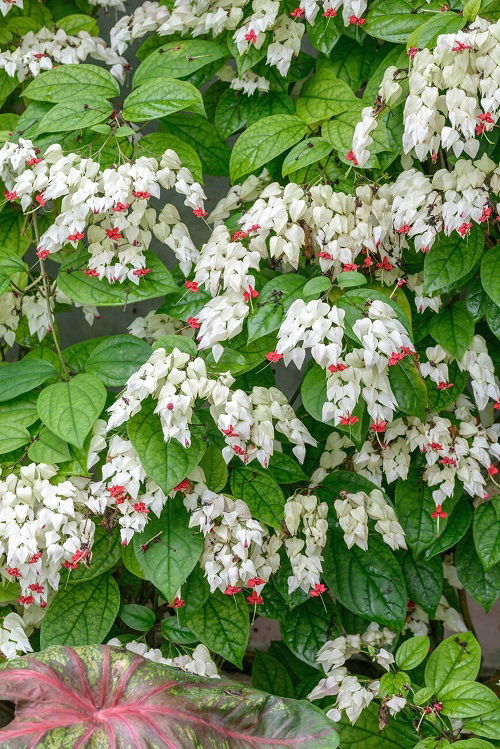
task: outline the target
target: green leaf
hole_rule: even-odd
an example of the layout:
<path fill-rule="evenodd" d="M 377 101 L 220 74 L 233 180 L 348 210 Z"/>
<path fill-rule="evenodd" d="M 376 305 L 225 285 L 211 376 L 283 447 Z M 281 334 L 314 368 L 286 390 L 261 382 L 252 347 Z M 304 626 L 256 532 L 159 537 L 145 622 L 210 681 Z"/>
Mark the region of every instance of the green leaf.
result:
<path fill-rule="evenodd" d="M 28 443 L 30 439 L 30 434 L 25 427 L 17 423 L 8 421 L 0 420 L 0 454 L 4 454 L 12 451 Z"/>
<path fill-rule="evenodd" d="M 69 35 L 76 35 L 83 30 L 93 36 L 99 36 L 99 28 L 95 19 L 91 16 L 83 14 L 71 14 L 57 20 L 57 27 L 64 30 Z"/>
<path fill-rule="evenodd" d="M 298 117 L 308 124 L 317 123 L 341 114 L 354 107 L 358 107 L 359 103 L 349 86 L 345 82 L 338 78 L 327 68 L 322 68 L 309 78 L 303 86 L 299 97 L 296 101 L 296 110 Z"/>
<path fill-rule="evenodd" d="M 391 718 L 389 723 L 381 733 L 379 727 L 378 704 L 372 703 L 364 710 L 353 726 L 346 716 L 337 724 L 340 737 L 340 745 L 342 749 L 414 749 L 416 738 L 415 730 L 408 721 L 398 716 Z"/>
<path fill-rule="evenodd" d="M 455 562 L 459 579 L 468 593 L 487 611 L 500 595 L 500 563 L 486 570 L 484 569 L 473 542 L 472 534 L 469 532 L 458 544 L 455 554 Z"/>
<path fill-rule="evenodd" d="M 284 642 L 299 659 L 317 668 L 316 658 L 318 651 L 330 637 L 332 631 L 333 617 L 329 605 L 318 598 L 311 598 L 287 613 L 284 622 L 280 624 L 280 630 Z"/>
<path fill-rule="evenodd" d="M 197 642 L 197 638 L 186 625 L 182 625 L 178 620 L 177 617 L 172 616 L 161 620 L 161 630 L 163 637 L 164 637 L 174 643 L 183 645 L 195 643 Z"/>
<path fill-rule="evenodd" d="M 492 333 L 500 340 L 500 307 L 495 304 L 490 300 L 488 300 L 488 305 L 486 311 L 486 321 Z"/>
<path fill-rule="evenodd" d="M 320 61 L 331 69 L 336 76 L 347 83 L 355 93 L 368 78 L 371 70 L 373 70 L 377 57 L 387 45 L 379 48 L 372 38 L 366 37 L 356 41 L 346 36 L 342 36 L 330 55 L 329 60 Z"/>
<path fill-rule="evenodd" d="M 475 509 L 473 517 L 473 524 L 472 528 L 475 547 L 478 556 L 485 570 L 492 568 L 500 561 L 500 527 L 498 520 L 500 513 L 499 498 L 493 498 L 492 500 L 483 503 Z"/>
<path fill-rule="evenodd" d="M 429 637 L 425 636 L 414 636 L 404 642 L 398 649 L 395 656 L 396 663 L 398 667 L 404 670 L 411 670 L 417 667 L 426 657 L 429 651 L 430 645 Z"/>
<path fill-rule="evenodd" d="M 329 155 L 333 149 L 331 145 L 325 140 L 319 137 L 314 137 L 302 141 L 292 148 L 285 158 L 282 167 L 282 175 L 286 176 L 298 169 L 308 166 L 321 160 Z"/>
<path fill-rule="evenodd" d="M 358 287 L 366 284 L 367 280 L 365 276 L 359 272 L 353 271 L 344 271 L 339 274 L 336 278 L 336 282 L 339 288 L 343 289 L 347 288 Z"/>
<path fill-rule="evenodd" d="M 152 352 L 151 346 L 143 340 L 132 335 L 131 334 L 111 336 L 94 348 L 87 360 L 85 368 L 87 372 L 96 376 L 108 387 L 122 387 L 131 375 L 142 366 Z"/>
<path fill-rule="evenodd" d="M 325 276 L 320 275 L 313 278 L 308 281 L 303 288 L 301 294 L 305 298 L 314 298 L 320 295 L 331 288 L 331 284 L 330 279 Z"/>
<path fill-rule="evenodd" d="M 35 358 L 29 358 L 6 364 L 0 365 L 0 402 L 10 400 L 21 394 L 29 391 L 40 385 L 52 376 L 56 374 L 56 370 L 50 362 Z"/>
<path fill-rule="evenodd" d="M 179 157 L 183 165 L 189 169 L 195 180 L 201 183 L 203 182 L 201 161 L 196 150 L 182 139 L 168 133 L 158 132 L 147 134 L 140 140 L 138 146 L 141 154 L 161 158 L 166 149 L 171 149 L 175 151 Z"/>
<path fill-rule="evenodd" d="M 421 560 L 414 560 L 410 552 L 404 556 L 402 567 L 409 598 L 419 605 L 428 613 L 432 619 L 435 615 L 436 611 L 441 595 L 443 583 L 443 571 L 441 559 L 437 556 L 427 561 Z"/>
<path fill-rule="evenodd" d="M 21 397 L 4 402 L 0 404 L 0 420 L 18 424 L 27 427 L 39 419 L 36 409 L 36 400 L 37 394 L 33 392 Z"/>
<path fill-rule="evenodd" d="M 228 472 L 227 465 L 223 458 L 220 450 L 215 447 L 208 447 L 200 463 L 202 469 L 205 477 L 205 483 L 211 491 L 220 492 L 226 484 L 228 476 Z"/>
<path fill-rule="evenodd" d="M 134 87 L 150 82 L 154 79 L 158 83 L 165 79 L 174 79 L 187 77 L 201 68 L 223 58 L 228 56 L 228 51 L 216 42 L 199 39 L 187 39 L 176 41 L 163 45 L 151 53 L 139 66 L 134 75 L 133 82 Z"/>
<path fill-rule="evenodd" d="M 446 307 L 438 314 L 434 316 L 431 320 L 429 328 L 429 332 L 436 342 L 457 360 L 461 360 L 466 351 L 471 345 L 474 334 L 474 320 L 467 308 L 465 302 L 458 302 L 450 306 Z"/>
<path fill-rule="evenodd" d="M 103 526 L 97 526 L 95 530 L 94 539 L 91 552 L 90 564 L 80 564 L 76 570 L 69 570 L 62 575 L 62 586 L 80 584 L 100 576 L 117 565 L 121 558 L 121 546 L 119 540 L 119 535 L 117 529 L 111 533 L 106 530 Z"/>
<path fill-rule="evenodd" d="M 195 114 L 179 112 L 164 119 L 159 124 L 160 131 L 166 131 L 177 136 L 190 145 L 196 150 L 203 166 L 204 173 L 217 176 L 226 176 L 228 171 L 230 154 L 230 150 L 227 144 L 220 138 L 214 125 L 203 116 Z"/>
<path fill-rule="evenodd" d="M 141 280 L 138 285 L 125 283 L 119 284 L 110 284 L 106 279 L 100 280 L 95 277 L 86 276 L 82 271 L 88 266 L 88 253 L 81 253 L 76 257 L 70 257 L 62 266 L 59 272 L 57 281 L 59 289 L 73 301 L 85 305 L 108 306 L 122 306 L 126 304 L 162 296 L 178 290 L 170 273 L 158 257 L 146 251 L 145 255 L 147 266 L 152 271 Z"/>
<path fill-rule="evenodd" d="M 278 530 L 281 529 L 284 516 L 284 510 L 285 498 L 279 486 L 273 478 L 266 473 L 248 467 L 238 468 L 233 469 L 230 482 L 232 494 L 241 499 L 248 505 L 253 517 L 262 522 Z"/>
<path fill-rule="evenodd" d="M 122 114 L 125 119 L 134 122 L 141 122 L 169 115 L 175 112 L 194 106 L 199 113 L 204 113 L 202 96 L 198 89 L 189 82 L 175 79 L 167 80 L 158 79 L 142 85 L 135 89 L 125 100 Z"/>
<path fill-rule="evenodd" d="M 302 296 L 302 291 L 307 279 L 297 274 L 286 274 L 270 280 L 262 289 L 255 308 L 255 312 L 248 317 L 248 343 L 264 336 L 278 329 L 288 309 L 294 301 Z"/>
<path fill-rule="evenodd" d="M 0 603 L 14 602 L 21 594 L 20 588 L 18 583 L 12 582 L 8 582 L 3 579 L 0 588 Z"/>
<path fill-rule="evenodd" d="M 233 183 L 257 169 L 290 148 L 303 138 L 307 129 L 305 125 L 299 118 L 292 115 L 279 114 L 264 118 L 247 128 L 237 140 L 231 153 L 230 162 L 230 176 Z"/>
<path fill-rule="evenodd" d="M 174 439 L 165 444 L 159 416 L 153 412 L 157 403 L 153 399 L 144 401 L 141 410 L 127 421 L 128 436 L 139 456 L 142 465 L 147 474 L 159 485 L 163 492 L 167 494 L 186 477 L 189 472 L 198 464 L 203 455 L 206 445 L 193 433 L 191 446 L 185 449 Z"/>
<path fill-rule="evenodd" d="M 461 238 L 454 235 L 447 237 L 440 236 L 440 241 L 436 241 L 429 252 L 425 255 L 424 266 L 424 294 L 431 296 L 463 278 L 472 270 L 482 255 L 484 244 L 484 235 L 480 228 L 474 225 L 467 237 Z"/>
<path fill-rule="evenodd" d="M 341 37 L 342 33 L 341 27 L 338 21 L 333 17 L 325 17 L 319 12 L 313 24 L 307 23 L 306 26 L 308 39 L 314 48 L 326 55 L 330 53 Z"/>
<path fill-rule="evenodd" d="M 215 108 L 214 120 L 215 126 L 221 138 L 226 138 L 243 128 L 247 119 L 248 107 L 248 97 L 237 92 L 232 89 L 226 89 L 220 96 L 217 101 Z"/>
<path fill-rule="evenodd" d="M 413 701 L 415 705 L 423 705 L 428 702 L 433 697 L 435 693 L 433 688 L 425 687 L 419 689 L 414 693 L 412 702 Z"/>
<path fill-rule="evenodd" d="M 204 568 L 197 564 L 191 573 L 188 577 L 186 583 L 182 586 L 181 593 L 181 598 L 185 601 L 185 605 L 181 608 L 177 610 L 177 617 L 180 623 L 184 625 L 188 622 L 193 615 L 201 609 L 211 594 L 209 585 L 205 576 Z"/>
<path fill-rule="evenodd" d="M 407 673 L 400 671 L 395 673 L 391 672 L 386 673 L 381 677 L 380 682 L 379 693 L 381 697 L 391 696 L 395 694 L 405 696 L 408 691 L 408 686 L 411 682 L 411 680 Z"/>
<path fill-rule="evenodd" d="M 443 715 L 447 715 L 453 718 L 465 718 L 472 717 L 483 714 L 492 710 L 499 706 L 499 702 L 494 692 L 485 685 L 475 682 L 465 681 L 452 681 L 440 689 L 438 693 L 438 698 L 443 706 Z"/>
<path fill-rule="evenodd" d="M 104 99 L 95 98 L 81 94 L 76 101 L 64 101 L 51 108 L 39 121 L 37 133 L 56 133 L 77 130 L 87 128 L 106 119 L 111 115 L 112 107 L 110 103 Z"/>
<path fill-rule="evenodd" d="M 470 503 L 466 500 L 461 500 L 453 510 L 449 518 L 444 520 L 446 526 L 443 530 L 440 525 L 441 532 L 439 536 L 425 551 L 425 557 L 430 558 L 435 555 L 440 554 L 456 545 L 465 534 L 471 524 L 473 512 Z"/>
<path fill-rule="evenodd" d="M 188 354 L 194 358 L 197 356 L 197 347 L 195 342 L 186 336 L 178 335 L 165 335 L 167 336 L 162 336 L 156 340 L 152 347 L 154 351 L 159 348 L 163 348 L 167 354 L 171 353 L 176 347 L 180 351 Z"/>
<path fill-rule="evenodd" d="M 334 470 L 325 477 L 322 481 L 320 487 L 326 489 L 331 496 L 337 498 L 342 490 L 352 493 L 363 491 L 369 493 L 375 489 L 381 489 L 379 487 L 360 474 L 345 470 Z M 387 501 L 387 494 L 385 496 Z"/>
<path fill-rule="evenodd" d="M 58 103 L 70 99 L 75 103 L 87 98 L 97 98 L 108 99 L 119 95 L 119 86 L 116 80 L 105 68 L 81 63 L 60 65 L 38 75 L 24 90 L 23 94 L 26 98 L 44 102 Z"/>
<path fill-rule="evenodd" d="M 251 681 L 253 687 L 281 697 L 294 697 L 294 692 L 293 685 L 291 677 L 286 667 L 276 659 L 267 653 L 256 650 L 254 657 Z"/>
<path fill-rule="evenodd" d="M 436 46 L 437 39 L 440 35 L 456 33 L 465 25 L 466 19 L 454 12 L 439 12 L 433 14 L 423 23 L 414 30 L 408 37 L 406 41 L 406 48 L 414 47 L 420 49 L 425 47 L 431 49 Z"/>
<path fill-rule="evenodd" d="M 40 634 L 40 647 L 44 648 L 54 645 L 84 645 L 101 643 L 109 631 L 118 613 L 120 602 L 120 593 L 117 583 L 111 575 L 102 575 L 87 582 L 59 590 L 47 609 L 41 625 Z"/>
<path fill-rule="evenodd" d="M 242 593 L 235 596 L 224 595 L 217 589 L 206 601 L 201 609 L 189 619 L 189 627 L 202 643 L 210 649 L 238 667 L 242 669 L 242 660 L 247 646 L 250 630 L 248 606 Z"/>
<path fill-rule="evenodd" d="M 422 24 L 422 17 L 420 13 L 415 13 L 412 5 L 404 0 L 381 0 L 370 5 L 368 13 L 366 17 L 366 23 L 363 28 L 370 35 L 383 40 L 402 44 L 406 43 L 407 36 Z"/>
<path fill-rule="evenodd" d="M 275 480 L 280 484 L 291 484 L 308 482 L 309 480 L 307 476 L 295 459 L 283 453 L 278 452 L 274 452 L 269 463 L 268 469 Z"/>
<path fill-rule="evenodd" d="M 469 632 L 451 636 L 444 640 L 431 654 L 425 668 L 425 685 L 431 687 L 438 693 L 447 685 L 460 680 L 474 680 L 478 675 L 481 659 L 481 650 L 476 638 Z"/>
<path fill-rule="evenodd" d="M 67 382 L 50 385 L 40 392 L 37 402 L 37 408 L 40 419 L 55 435 L 75 446 L 82 448 L 88 434 L 103 409 L 106 398 L 106 391 L 99 379 L 87 374 L 78 374 Z"/>
<path fill-rule="evenodd" d="M 18 85 L 17 76 L 11 77 L 2 69 L 0 72 L 0 106 L 2 106 L 11 93 L 17 88 Z"/>
<path fill-rule="evenodd" d="M 74 344 L 63 350 L 63 357 L 70 370 L 76 373 L 80 373 L 84 371 L 87 359 L 93 350 L 102 342 L 106 340 L 105 336 L 89 339 Z"/>
<path fill-rule="evenodd" d="M 0 250 L 6 250 L 11 254 L 15 254 L 22 255 L 28 248 L 31 242 L 31 232 L 29 228 L 25 226 L 25 221 L 23 213 L 15 205 L 6 205 L 0 213 Z"/>
<path fill-rule="evenodd" d="M 498 276 L 498 269 L 500 266 L 500 244 L 485 253 L 482 259 L 480 273 L 482 287 L 493 302 L 500 307 L 500 280 Z"/>
<path fill-rule="evenodd" d="M 494 749 L 494 745 L 489 742 L 477 738 L 473 738 L 462 741 L 455 742 L 456 746 L 452 749 Z"/>
<path fill-rule="evenodd" d="M 355 546 L 348 550 L 343 539 L 343 534 L 340 528 L 334 528 L 330 532 L 324 555 L 324 577 L 327 584 L 337 598 L 346 608 L 364 618 L 396 630 L 401 629 L 405 620 L 408 597 L 400 568 L 392 552 L 377 534 L 370 535 L 367 552 Z"/>
<path fill-rule="evenodd" d="M 28 452 L 28 457 L 32 460 L 39 463 L 44 463 L 55 464 L 67 461 L 71 459 L 70 451 L 67 443 L 44 426 L 39 434 L 37 440 L 30 445 Z"/>
<path fill-rule="evenodd" d="M 466 731 L 469 731 L 484 737 L 499 741 L 500 739 L 500 708 L 496 708 L 496 709 L 483 715 L 471 720 L 467 720 L 463 726 Z"/>
<path fill-rule="evenodd" d="M 204 546 L 202 535 L 189 527 L 189 515 L 180 498 L 167 500 L 160 516 L 150 518 L 143 532 L 134 534 L 133 540 L 135 553 L 146 578 L 158 588 L 169 602 L 173 601 L 178 590 L 185 581 L 197 563 Z M 148 543 L 152 538 L 156 538 L 154 543 Z M 147 547 L 145 551 L 141 550 L 143 546 Z"/>
<path fill-rule="evenodd" d="M 481 0 L 469 0 L 464 5 L 462 14 L 464 21 L 474 21 L 478 14 L 480 10 L 481 6 Z"/>
<path fill-rule="evenodd" d="M 135 604 L 124 604 L 119 611 L 119 616 L 124 623 L 129 627 L 137 631 L 146 632 L 150 630 L 154 625 L 156 618 L 154 612 L 149 608 L 143 605 Z"/>
<path fill-rule="evenodd" d="M 114 134 L 116 138 L 121 139 L 130 137 L 136 134 L 133 128 L 126 125 L 124 125 L 117 128 Z"/>
<path fill-rule="evenodd" d="M 247 128 L 264 118 L 274 115 L 284 114 L 295 115 L 295 107 L 294 100 L 286 93 L 282 91 L 273 91 L 257 96 L 250 96 L 247 105 Z"/>
<path fill-rule="evenodd" d="M 389 368 L 389 380 L 391 388 L 396 400 L 399 410 L 405 414 L 417 417 L 425 421 L 425 412 L 427 405 L 427 391 L 425 383 L 414 363 L 409 357 L 406 357 Z"/>

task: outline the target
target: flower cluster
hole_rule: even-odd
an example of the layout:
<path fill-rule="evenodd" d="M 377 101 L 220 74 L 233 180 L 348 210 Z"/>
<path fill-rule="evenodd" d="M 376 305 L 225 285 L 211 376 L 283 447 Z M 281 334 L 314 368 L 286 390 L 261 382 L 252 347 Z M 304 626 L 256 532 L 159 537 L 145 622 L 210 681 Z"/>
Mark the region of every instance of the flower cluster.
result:
<path fill-rule="evenodd" d="M 62 569 L 75 569 L 90 558 L 95 525 L 85 512 L 87 499 L 86 480 L 74 477 L 55 484 L 50 482 L 58 473 L 56 466 L 32 463 L 21 467 L 18 475 L 12 473 L 0 482 L 0 544 L 1 574 L 8 580 L 18 582 L 21 588 L 18 602 L 26 606 L 33 603 L 45 607 L 50 590 L 57 590 Z"/>
<path fill-rule="evenodd" d="M 140 532 L 145 528 L 150 511 L 159 516 L 167 498 L 158 485 L 146 475 L 137 454 L 130 441 L 114 434 L 110 440 L 105 461 L 102 467 L 102 481 L 90 483 L 89 494 L 86 504 L 94 513 L 102 515 L 110 508 L 117 511 L 122 545 L 126 545 L 136 532 Z"/>
<path fill-rule="evenodd" d="M 235 454 L 245 463 L 251 462 L 255 457 L 263 467 L 267 467 L 274 450 L 275 430 L 283 435 L 294 445 L 293 452 L 300 462 L 304 461 L 306 445 L 317 445 L 316 441 L 297 417 L 284 394 L 276 388 L 256 387 L 248 394 L 241 390 L 232 391 L 227 399 L 211 406 L 211 413 L 226 441 L 227 446 L 223 449 L 222 454 L 227 463 Z"/>
<path fill-rule="evenodd" d="M 457 231 L 462 238 L 468 234 L 473 223 L 482 224 L 492 215 L 492 196 L 500 190 L 500 169 L 485 154 L 475 162 L 464 159 L 458 160 L 452 170 L 440 169 L 432 176 L 427 176 L 413 168 L 401 172 L 394 182 L 371 186 L 367 184 L 356 187 L 352 195 L 336 192 L 329 185 L 316 185 L 308 190 L 292 182 L 284 187 L 276 183 L 265 186 L 240 220 L 242 231 L 254 233 L 248 241 L 249 250 L 259 250 L 262 255 L 297 269 L 302 254 L 316 258 L 323 273 L 331 272 L 333 278 L 345 270 L 357 270 L 390 285 L 401 275 L 402 250 L 409 247 L 408 240 L 413 239 L 415 249 L 428 253 L 441 231 L 448 236 Z"/>
<path fill-rule="evenodd" d="M 361 491 L 355 493 L 341 492 L 341 498 L 334 501 L 334 507 L 341 527 L 344 533 L 344 539 L 349 549 L 355 544 L 364 550 L 368 550 L 368 519 L 375 520 L 375 530 L 382 535 L 383 540 L 394 550 L 401 548 L 406 548 L 405 533 L 398 521 L 394 510 L 384 497 L 383 493 L 377 488 L 368 493 Z"/>
<path fill-rule="evenodd" d="M 230 596 L 238 593 L 243 587 L 252 588 L 260 599 L 260 592 L 271 576 L 279 567 L 280 559 L 278 552 L 282 542 L 278 535 L 269 533 L 265 527 L 253 518 L 247 505 L 241 499 L 232 499 L 226 495 L 210 491 L 202 481 L 195 481 L 189 488 L 183 502 L 190 513 L 190 527 L 199 528 L 204 535 L 205 545 L 201 560 L 211 591 L 218 589 Z"/>
<path fill-rule="evenodd" d="M 212 659 L 209 650 L 202 644 L 197 645 L 190 654 L 179 656 L 172 658 L 165 658 L 160 650 L 156 648 L 150 648 L 144 643 L 133 640 L 123 643 L 117 638 L 113 638 L 106 644 L 116 647 L 123 647 L 127 650 L 154 662 L 175 667 L 189 673 L 211 678 L 220 678 L 216 665 Z"/>
<path fill-rule="evenodd" d="M 143 339 L 152 344 L 161 338 L 168 335 L 182 335 L 192 339 L 195 333 L 195 329 L 186 326 L 180 321 L 166 314 L 153 311 L 148 312 L 144 317 L 137 316 L 127 328 L 130 334 Z"/>
<path fill-rule="evenodd" d="M 496 123 L 500 102 L 497 94 L 500 81 L 496 50 L 500 36 L 500 22 L 492 23 L 478 17 L 467 30 L 439 36 L 433 50 L 412 48 L 411 60 L 408 75 L 409 94 L 405 98 L 403 145 L 405 153 L 413 153 L 421 162 L 428 156 L 436 162 L 439 148 L 451 149 L 457 158 L 463 153 L 473 158 L 477 155 L 482 135 L 492 130 Z M 353 138 L 352 152 L 357 164 L 364 167 L 369 157 L 369 147 L 373 141 L 370 134 L 378 127 L 377 115 L 387 106 L 394 105 L 402 95 L 401 70 L 391 66 L 386 69 L 383 81 L 373 108 L 367 107 L 362 111 L 362 121 L 356 126 Z"/>
<path fill-rule="evenodd" d="M 204 360 L 199 357 L 194 358 L 176 348 L 168 355 L 165 349 L 160 347 L 155 350 L 146 363 L 130 377 L 122 394 L 109 409 L 110 415 L 107 425 L 108 431 L 121 425 L 140 410 L 143 400 L 150 396 L 157 401 L 155 412 L 159 414 L 165 442 L 173 437 L 185 447 L 189 446 L 191 442 L 190 426 L 193 415 L 194 406 L 197 399 L 208 399 L 215 405 L 225 403 L 229 395 L 229 386 L 234 381 L 229 373 L 211 379 L 208 375 Z"/>
<path fill-rule="evenodd" d="M 327 713 L 331 720 L 337 722 L 341 719 L 343 710 L 350 721 L 354 724 L 362 712 L 378 694 L 380 682 L 367 679 L 362 679 L 350 674 L 345 666 L 346 661 L 354 655 L 364 652 L 387 671 L 394 660 L 394 656 L 381 645 L 390 645 L 395 638 L 395 634 L 386 629 L 382 633 L 374 622 L 365 633 L 361 634 L 341 636 L 327 642 L 318 652 L 316 659 L 323 669 L 326 675 L 310 693 L 307 698 L 314 700 L 326 697 L 337 696 L 335 706 Z"/>
<path fill-rule="evenodd" d="M 338 359 L 327 366 L 327 400 L 324 405 L 322 414 L 324 422 L 334 418 L 336 424 L 352 424 L 359 420 L 352 415 L 361 394 L 366 404 L 368 412 L 373 421 L 375 430 L 392 419 L 397 405 L 389 380 L 389 368 L 396 365 L 406 357 L 411 357 L 414 353 L 408 333 L 389 304 L 376 300 L 369 304 L 363 317 L 355 322 L 351 328 L 363 347 L 355 349 L 344 356 L 344 362 Z"/>
<path fill-rule="evenodd" d="M 318 592 L 322 573 L 322 552 L 326 543 L 328 527 L 328 506 L 326 502 L 319 502 L 317 497 L 313 494 L 295 494 L 287 500 L 284 510 L 284 519 L 288 533 L 285 537 L 284 544 L 286 552 L 291 564 L 292 574 L 288 579 L 288 588 L 290 593 L 299 588 L 310 593 Z"/>
<path fill-rule="evenodd" d="M 0 628 L 0 651 L 6 659 L 11 659 L 15 657 L 33 651 L 26 633 L 24 623 L 21 617 L 15 612 L 11 612 L 4 616 Z"/>
<path fill-rule="evenodd" d="M 466 396 L 461 395 L 449 417 L 434 413 L 429 414 L 426 422 L 410 417 L 393 421 L 388 427 L 384 435 L 384 444 L 368 439 L 354 459 L 354 469 L 380 486 L 384 477 L 390 484 L 398 478 L 406 479 L 409 471 L 411 455 L 414 451 L 423 454 L 426 465 L 423 474 L 424 481 L 433 488 L 432 495 L 437 505 L 442 505 L 445 499 L 452 497 L 459 481 L 463 483 L 464 490 L 473 497 L 484 498 L 487 476 L 496 474 L 497 470 L 493 463 L 500 458 L 500 425 L 483 427 L 476 419 L 470 402 Z"/>
<path fill-rule="evenodd" d="M 62 28 L 54 32 L 45 27 L 36 32 L 30 31 L 20 39 L 20 44 L 13 50 L 4 50 L 0 52 L 0 67 L 11 77 L 15 77 L 21 82 L 30 76 L 35 77 L 41 72 L 52 69 L 55 64 L 76 64 L 84 61 L 89 57 L 102 62 L 111 67 L 112 74 L 121 81 L 124 77 L 124 72 L 127 66 L 127 61 L 106 45 L 103 39 L 91 35 L 85 31 L 80 31 L 75 35 L 69 35 Z"/>
<path fill-rule="evenodd" d="M 6 198 L 10 201 L 19 201 L 23 209 L 41 209 L 51 201 L 61 198 L 61 208 L 54 221 L 38 240 L 37 255 L 43 259 L 65 247 L 77 247 L 81 240 L 86 239 L 89 253 L 88 267 L 77 271 L 113 282 L 121 282 L 127 279 L 136 284 L 150 272 L 145 254 L 152 237 L 152 232 L 159 222 L 155 209 L 148 202 L 150 197 L 159 197 L 161 186 L 185 196 L 185 204 L 194 209 L 203 210 L 204 193 L 199 183 L 195 182 L 189 170 L 183 167 L 176 153 L 170 149 L 166 151 L 158 162 L 155 158 L 140 157 L 132 163 L 102 170 L 99 163 L 74 153 L 65 155 L 60 145 L 49 146 L 41 158 L 30 140 L 19 139 L 19 144 L 8 142 L 0 149 L 0 175 L 6 186 Z"/>

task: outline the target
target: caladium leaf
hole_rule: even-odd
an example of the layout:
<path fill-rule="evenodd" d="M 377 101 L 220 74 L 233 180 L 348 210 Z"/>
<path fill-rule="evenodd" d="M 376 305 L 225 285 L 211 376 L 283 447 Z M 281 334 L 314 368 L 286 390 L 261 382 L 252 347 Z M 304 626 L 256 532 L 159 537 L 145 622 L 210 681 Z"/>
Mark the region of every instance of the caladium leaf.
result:
<path fill-rule="evenodd" d="M 270 749 L 274 747 L 298 747 L 312 749 L 336 749 L 339 740 L 333 725 L 319 709 L 305 702 L 279 698 L 253 689 L 237 686 L 233 683 L 188 675 L 176 669 L 149 661 L 131 652 L 107 646 L 55 647 L 31 657 L 16 658 L 0 667 L 0 695 L 16 704 L 15 720 L 0 730 L 0 744 L 3 749 L 74 749 L 88 747 L 103 749 L 206 749 Z"/>

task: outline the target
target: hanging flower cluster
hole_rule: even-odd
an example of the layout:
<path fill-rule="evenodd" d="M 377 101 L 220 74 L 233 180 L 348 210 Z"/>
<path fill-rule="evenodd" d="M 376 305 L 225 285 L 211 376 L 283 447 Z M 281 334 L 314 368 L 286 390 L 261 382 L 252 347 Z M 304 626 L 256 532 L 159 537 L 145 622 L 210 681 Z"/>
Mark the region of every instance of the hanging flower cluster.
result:
<path fill-rule="evenodd" d="M 72 570 L 85 563 L 90 556 L 95 526 L 85 510 L 87 494 L 85 487 L 87 482 L 76 477 L 55 484 L 50 481 L 57 476 L 57 467 L 50 465 L 33 463 L 20 469 L 19 477 L 10 473 L 0 484 L 0 549 L 3 578 L 18 583 L 20 587 L 18 602 L 24 606 L 32 603 L 45 608 L 49 592 L 58 589 L 61 572 L 65 569 Z"/>
<path fill-rule="evenodd" d="M 185 197 L 185 204 L 196 210 L 203 210 L 204 194 L 200 184 L 195 182 L 189 170 L 183 167 L 176 153 L 171 150 L 166 150 L 159 162 L 153 158 L 141 157 L 132 163 L 102 170 L 99 163 L 72 153 L 65 155 L 59 145 L 49 146 L 42 157 L 31 141 L 20 139 L 18 144 L 7 142 L 0 150 L 0 175 L 6 186 L 5 197 L 8 202 L 19 201 L 23 210 L 40 210 L 53 201 L 60 200 L 61 207 L 55 220 L 37 241 L 37 254 L 42 260 L 65 247 L 76 248 L 82 240 L 86 241 L 89 253 L 88 267 L 79 270 L 87 275 L 120 283 L 126 279 L 136 284 L 150 272 L 144 253 L 149 247 L 155 227 L 158 223 L 156 210 L 149 205 L 149 198 L 160 196 L 160 188 L 173 189 Z"/>
<path fill-rule="evenodd" d="M 126 60 L 106 45 L 105 41 L 82 30 L 75 35 L 71 35 L 60 29 L 54 32 L 44 27 L 38 32 L 31 31 L 21 38 L 19 46 L 12 50 L 0 51 L 0 67 L 11 77 L 15 77 L 21 82 L 30 77 L 35 77 L 43 71 L 52 69 L 56 64 L 74 64 L 83 62 L 89 58 L 103 62 L 110 67 L 112 73 L 119 80 L 123 81 L 126 68 L 128 64 Z"/>

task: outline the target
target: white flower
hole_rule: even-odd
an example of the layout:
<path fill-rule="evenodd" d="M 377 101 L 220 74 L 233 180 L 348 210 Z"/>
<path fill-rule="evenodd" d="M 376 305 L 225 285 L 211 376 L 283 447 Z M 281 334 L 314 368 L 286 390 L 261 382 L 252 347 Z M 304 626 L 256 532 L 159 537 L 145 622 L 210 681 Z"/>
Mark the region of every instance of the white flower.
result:
<path fill-rule="evenodd" d="M 394 716 L 404 708 L 407 702 L 406 699 L 397 695 L 393 695 L 386 703 L 386 705 L 389 709 L 390 715 Z"/>
<path fill-rule="evenodd" d="M 0 629 L 0 651 L 6 659 L 11 659 L 17 656 L 26 653 L 33 651 L 25 631 L 25 626 L 23 620 L 17 613 L 11 612 L 4 617 Z"/>
<path fill-rule="evenodd" d="M 321 582 L 323 553 L 327 538 L 328 524 L 327 520 L 328 508 L 326 502 L 320 503 L 314 494 L 296 494 L 288 499 L 284 508 L 284 521 L 290 536 L 285 537 L 284 544 L 286 552 L 291 564 L 292 574 L 288 579 L 288 588 L 290 593 L 299 588 L 309 593 Z"/>

